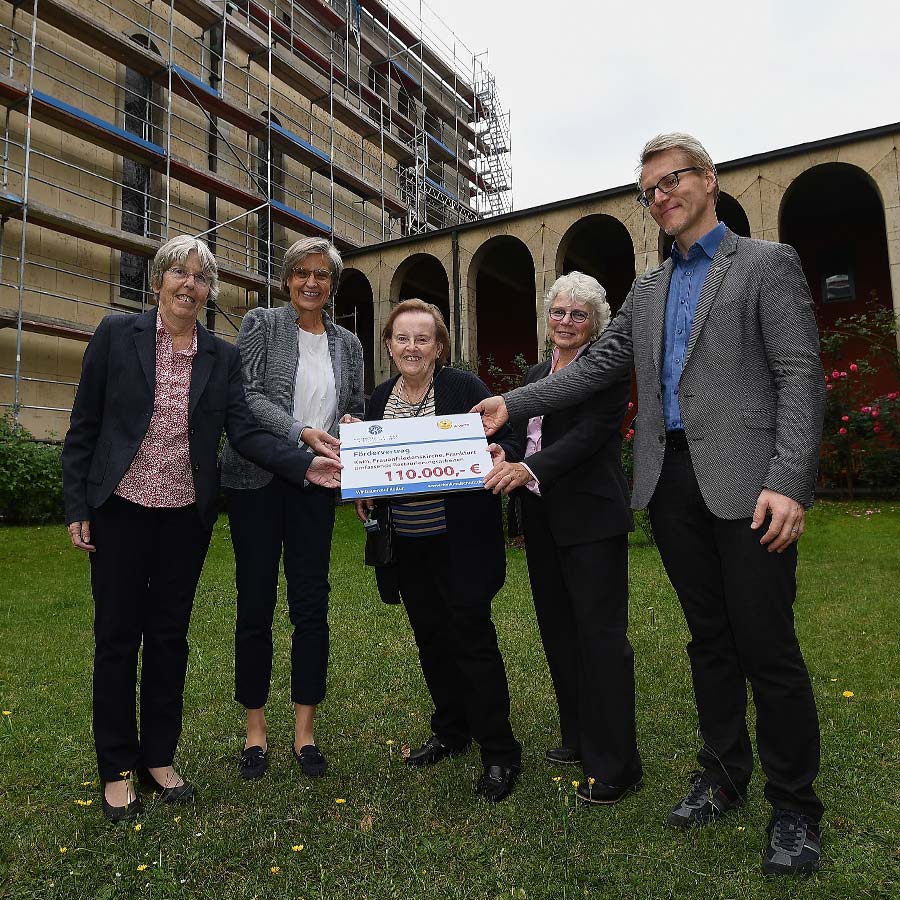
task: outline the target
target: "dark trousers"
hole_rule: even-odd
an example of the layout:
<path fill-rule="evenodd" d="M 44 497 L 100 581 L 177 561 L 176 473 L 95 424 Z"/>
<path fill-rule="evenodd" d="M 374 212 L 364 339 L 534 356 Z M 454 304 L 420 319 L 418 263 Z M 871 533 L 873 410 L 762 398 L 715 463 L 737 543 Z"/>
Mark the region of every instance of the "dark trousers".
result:
<path fill-rule="evenodd" d="M 557 546 L 550 529 L 543 499 L 530 494 L 522 498 L 525 540 L 529 575 L 540 632 L 558 703 L 562 745 L 580 752 L 585 775 L 611 785 L 631 785 L 641 777 L 642 768 L 636 742 L 634 656 L 627 634 L 628 616 L 628 573 L 627 534 L 571 546 Z"/>
<path fill-rule="evenodd" d="M 276 604 L 280 562 L 282 558 L 287 586 L 288 613 L 293 629 L 291 648 L 291 698 L 293 703 L 316 706 L 325 698 L 329 648 L 328 604 L 330 552 L 335 513 L 334 491 L 312 486 L 301 490 L 275 476 L 264 488 L 245 490 L 225 489 L 236 566 L 237 612 L 235 635 L 235 700 L 248 709 L 262 708 L 268 700 L 273 658 L 272 624 Z"/>
<path fill-rule="evenodd" d="M 480 593 L 459 576 L 461 567 L 479 565 L 477 560 L 451 560 L 447 538 L 442 535 L 431 537 L 395 537 L 400 591 L 416 640 L 422 670 L 435 707 L 431 720 L 432 731 L 448 746 L 461 749 L 472 737 L 479 744 L 484 765 L 519 766 L 521 761 L 521 747 L 513 735 L 509 720 L 510 702 L 505 670 L 491 616 L 492 595 Z"/>
<path fill-rule="evenodd" d="M 188 655 L 187 633 L 195 592 L 209 544 L 212 529 L 202 523 L 193 505 L 174 509 L 141 507 L 114 495 L 92 514 L 92 539 L 98 549 L 91 556 L 91 581 L 95 607 L 95 654 L 93 678 L 93 726 L 100 778 L 104 781 L 120 780 L 122 772 L 143 766 L 156 767 L 171 765 L 182 728 L 183 696 Z M 138 655 L 142 644 L 139 732 L 136 721 L 136 686 Z"/>
<path fill-rule="evenodd" d="M 765 796 L 774 807 L 795 810 L 818 820 L 823 808 L 812 786 L 819 767 L 819 727 L 811 684 L 794 629 L 793 608 L 796 591 L 796 544 L 779 555 L 758 544 L 766 529 L 750 530 L 750 519 L 724 520 L 712 515 L 701 496 L 688 450 L 667 449 L 660 479 L 649 507 L 653 531 L 668 575 L 678 595 L 692 637 L 688 649 L 703 745 L 698 755 L 699 764 L 725 786 L 744 794 L 751 775 L 753 756 L 746 723 L 747 680 L 751 687 L 757 714 L 757 750 L 766 779 Z"/>

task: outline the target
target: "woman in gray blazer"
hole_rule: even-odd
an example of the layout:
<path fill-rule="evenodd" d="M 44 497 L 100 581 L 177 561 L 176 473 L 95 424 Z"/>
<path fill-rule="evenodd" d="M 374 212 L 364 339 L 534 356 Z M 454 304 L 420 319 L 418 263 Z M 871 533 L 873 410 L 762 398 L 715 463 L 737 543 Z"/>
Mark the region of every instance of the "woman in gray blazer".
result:
<path fill-rule="evenodd" d="M 244 779 L 261 778 L 268 765 L 265 707 L 269 692 L 273 655 L 272 630 L 280 562 L 283 556 L 289 614 L 294 627 L 291 652 L 291 692 L 295 710 L 294 755 L 305 776 L 324 776 L 328 763 L 315 742 L 313 726 L 316 707 L 325 697 L 329 642 L 327 610 L 329 588 L 328 574 L 335 505 L 334 491 L 311 485 L 299 488 L 255 466 L 226 444 L 222 457 L 222 473 L 236 563 L 237 613 L 235 636 L 235 699 L 247 709 L 247 734 L 238 769 Z M 252 309 L 245 315 L 238 340 L 248 405 L 262 427 L 316 454 L 338 459 L 337 425 L 345 414 L 363 417 L 363 351 L 357 336 L 332 322 L 323 309 L 335 296 L 343 266 L 338 250 L 327 239 L 314 237 L 297 240 L 285 253 L 281 284 L 290 297 L 290 306 Z"/>

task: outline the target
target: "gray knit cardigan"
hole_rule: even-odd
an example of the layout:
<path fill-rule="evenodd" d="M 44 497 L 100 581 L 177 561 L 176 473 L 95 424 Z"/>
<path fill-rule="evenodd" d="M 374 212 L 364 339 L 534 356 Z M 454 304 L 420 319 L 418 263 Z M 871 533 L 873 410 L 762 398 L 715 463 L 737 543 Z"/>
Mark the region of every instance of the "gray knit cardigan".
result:
<path fill-rule="evenodd" d="M 296 443 L 305 424 L 293 419 L 294 391 L 299 356 L 296 317 L 294 308 L 288 305 L 278 308 L 254 308 L 245 315 L 236 344 L 241 353 L 243 378 L 248 405 L 261 426 L 276 435 Z M 361 418 L 364 411 L 362 346 L 355 334 L 333 323 L 323 310 L 323 316 L 333 368 L 337 402 L 336 422 L 331 431 L 337 437 L 337 422 L 346 412 Z M 221 458 L 221 481 L 224 488 L 251 489 L 263 487 L 271 481 L 273 475 L 243 458 L 226 441 Z"/>

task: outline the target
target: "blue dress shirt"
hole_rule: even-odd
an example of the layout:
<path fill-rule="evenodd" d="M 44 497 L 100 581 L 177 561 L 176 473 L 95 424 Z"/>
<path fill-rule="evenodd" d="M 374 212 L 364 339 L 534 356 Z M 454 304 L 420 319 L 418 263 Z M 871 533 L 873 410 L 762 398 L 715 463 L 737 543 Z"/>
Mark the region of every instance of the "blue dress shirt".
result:
<path fill-rule="evenodd" d="M 683 429 L 678 396 L 680 379 L 683 371 L 688 340 L 700 293 L 714 256 L 725 233 L 725 225 L 720 223 L 691 246 L 686 256 L 682 255 L 676 243 L 672 247 L 673 270 L 667 300 L 665 316 L 664 347 L 661 377 L 665 426 L 667 431 Z"/>

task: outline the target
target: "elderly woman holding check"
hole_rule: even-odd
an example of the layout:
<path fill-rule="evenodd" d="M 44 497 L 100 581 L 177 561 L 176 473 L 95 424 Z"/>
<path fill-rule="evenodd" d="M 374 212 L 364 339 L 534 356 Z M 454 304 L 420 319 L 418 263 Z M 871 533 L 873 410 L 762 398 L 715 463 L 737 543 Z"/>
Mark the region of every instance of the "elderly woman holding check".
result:
<path fill-rule="evenodd" d="M 158 250 L 151 267 L 151 283 L 158 305 L 139 315 L 110 315 L 101 322 L 87 347 L 62 457 L 66 519 L 73 546 L 90 554 L 95 636 L 93 723 L 104 813 L 111 822 L 132 819 L 143 810 L 129 777 L 132 771 L 165 802 L 191 802 L 195 790 L 172 766 L 182 726 L 183 693 L 188 655 L 187 631 L 195 592 L 217 514 L 217 454 L 223 430 L 241 454 L 299 486 L 305 479 L 329 488 L 339 485 L 339 462 L 305 453 L 259 427 L 246 405 L 239 351 L 210 333 L 197 321 L 200 311 L 219 294 L 216 260 L 203 242 L 187 236 L 170 239 Z M 135 713 L 138 654 L 143 644 L 140 686 L 140 728 Z"/>
<path fill-rule="evenodd" d="M 505 553 L 499 499 L 484 490 L 441 493 L 411 501 L 394 499 L 391 504 L 399 588 L 417 643 L 422 670 L 434 704 L 431 720 L 432 737 L 407 756 L 409 767 L 426 767 L 466 750 L 473 739 L 479 744 L 484 770 L 475 791 L 492 803 L 509 795 L 520 769 L 521 750 L 509 722 L 510 702 L 506 675 L 491 615 L 491 601 L 505 580 Z M 374 389 L 366 418 L 375 420 L 465 413 L 489 391 L 473 374 L 442 365 L 448 358 L 449 336 L 440 311 L 434 305 L 412 298 L 395 305 L 383 329 L 382 338 L 399 374 Z M 372 501 L 357 501 L 357 514 L 365 521 Z M 503 443 L 510 433 L 502 429 L 496 439 Z"/>

